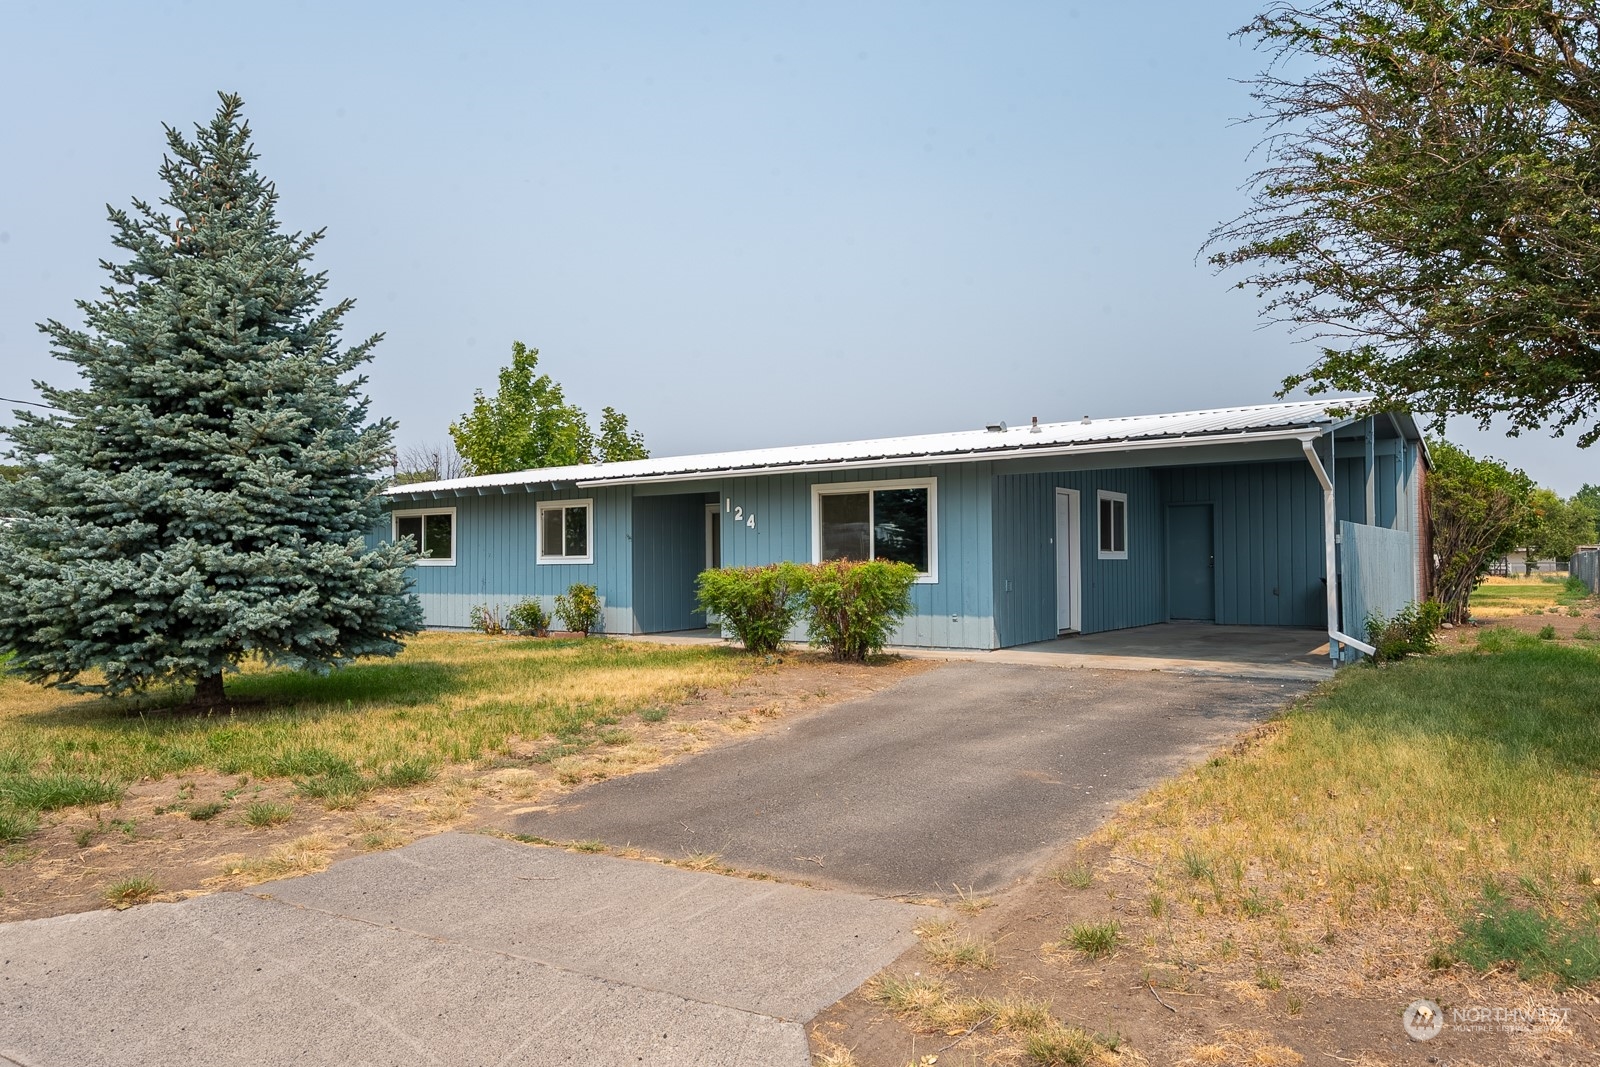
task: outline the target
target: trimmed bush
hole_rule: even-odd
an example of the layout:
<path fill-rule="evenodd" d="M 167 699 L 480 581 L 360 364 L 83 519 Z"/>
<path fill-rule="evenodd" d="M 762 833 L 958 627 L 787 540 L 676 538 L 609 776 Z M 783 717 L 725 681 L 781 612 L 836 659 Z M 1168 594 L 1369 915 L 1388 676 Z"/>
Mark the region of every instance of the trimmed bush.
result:
<path fill-rule="evenodd" d="M 499 609 L 495 606 L 488 604 L 478 604 L 469 609 L 469 624 L 471 628 L 488 635 L 498 635 L 505 632 L 505 625 L 501 619 Z"/>
<path fill-rule="evenodd" d="M 506 616 L 505 624 L 507 629 L 520 633 L 541 636 L 547 635 L 551 621 L 550 616 L 539 601 L 532 599 L 524 599 L 510 609 Z"/>
<path fill-rule="evenodd" d="M 1379 615 L 1370 616 L 1366 621 L 1369 642 L 1378 650 L 1374 658 L 1380 662 L 1396 660 L 1412 654 L 1425 654 L 1433 650 L 1438 630 L 1444 619 L 1445 610 L 1442 603 L 1431 601 L 1409 604 L 1390 618 Z"/>
<path fill-rule="evenodd" d="M 802 567 L 804 608 L 811 644 L 828 648 L 836 660 L 859 661 L 882 650 L 894 628 L 912 609 L 910 592 L 918 573 L 910 564 L 877 560 L 866 562 L 834 561 Z"/>
<path fill-rule="evenodd" d="M 790 562 L 760 567 L 728 568 L 703 571 L 698 578 L 698 609 L 720 616 L 723 627 L 754 653 L 769 653 L 775 651 L 799 615 L 804 577 L 801 567 Z"/>
<path fill-rule="evenodd" d="M 574 582 L 565 593 L 557 596 L 555 602 L 555 615 L 562 620 L 567 630 L 586 636 L 601 629 L 601 603 L 595 586 Z"/>

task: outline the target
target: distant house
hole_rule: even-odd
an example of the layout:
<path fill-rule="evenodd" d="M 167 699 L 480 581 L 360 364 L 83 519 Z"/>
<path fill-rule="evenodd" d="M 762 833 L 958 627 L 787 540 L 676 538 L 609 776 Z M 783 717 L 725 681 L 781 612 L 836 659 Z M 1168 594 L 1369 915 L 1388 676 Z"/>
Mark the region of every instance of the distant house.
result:
<path fill-rule="evenodd" d="M 707 622 L 695 609 L 695 578 L 704 568 L 875 556 L 911 562 L 920 572 L 914 604 L 894 641 L 909 646 L 990 649 L 1173 620 L 1327 629 L 1334 650 L 1362 647 L 1367 612 L 1395 608 L 1423 595 L 1421 498 L 1428 457 L 1416 424 L 1406 413 L 1357 418 L 1329 413 L 1358 400 L 1285 403 L 1182 413 L 979 429 L 941 434 L 566 467 L 393 486 L 388 537 L 411 536 L 424 551 L 413 576 L 431 627 L 465 627 L 472 605 L 552 597 L 576 581 L 595 585 L 603 601 L 606 632 L 624 634 L 694 630 Z"/>

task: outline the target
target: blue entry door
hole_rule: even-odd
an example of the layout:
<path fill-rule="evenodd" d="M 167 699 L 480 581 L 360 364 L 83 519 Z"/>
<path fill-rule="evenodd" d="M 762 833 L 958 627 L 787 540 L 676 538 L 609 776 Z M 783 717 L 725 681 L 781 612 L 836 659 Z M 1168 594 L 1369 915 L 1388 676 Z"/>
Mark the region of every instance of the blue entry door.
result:
<path fill-rule="evenodd" d="M 1215 617 L 1215 580 L 1212 506 L 1208 504 L 1170 505 L 1167 510 L 1167 561 L 1169 618 L 1176 620 L 1195 620 L 1212 621 Z"/>

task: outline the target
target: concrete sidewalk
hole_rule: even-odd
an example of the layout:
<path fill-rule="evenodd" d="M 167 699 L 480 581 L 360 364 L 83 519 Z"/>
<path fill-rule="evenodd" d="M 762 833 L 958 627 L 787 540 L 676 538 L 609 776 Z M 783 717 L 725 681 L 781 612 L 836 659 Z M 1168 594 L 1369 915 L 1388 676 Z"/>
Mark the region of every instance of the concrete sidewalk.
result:
<path fill-rule="evenodd" d="M 100 1064 L 158 1067 L 276 1063 L 316 1065 L 729 1065 L 806 1067 L 810 1058 L 803 1023 L 893 960 L 915 940 L 910 928 L 929 911 L 896 902 L 686 871 L 656 864 L 530 847 L 482 836 L 447 833 L 396 851 L 345 861 L 323 874 L 172 904 L 0 925 L 0 1062 L 36 1067 Z"/>
<path fill-rule="evenodd" d="M 1323 631 L 1288 627 L 1244 626 L 1189 622 L 1172 622 L 1070 637 L 994 650 L 893 647 L 886 651 L 909 658 L 1067 668 L 1169 673 L 1288 682 L 1320 682 L 1333 677 L 1335 670 L 1328 656 L 1328 637 Z M 663 644 L 735 645 L 716 630 L 708 629 L 663 634 L 625 635 L 620 639 Z"/>

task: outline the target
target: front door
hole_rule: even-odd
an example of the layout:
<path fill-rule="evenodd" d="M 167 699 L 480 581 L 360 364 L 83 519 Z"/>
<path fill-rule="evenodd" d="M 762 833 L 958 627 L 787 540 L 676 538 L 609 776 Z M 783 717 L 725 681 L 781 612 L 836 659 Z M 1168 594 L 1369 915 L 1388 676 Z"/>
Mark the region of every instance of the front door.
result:
<path fill-rule="evenodd" d="M 1055 495 L 1055 527 L 1054 542 L 1056 561 L 1056 609 L 1058 633 L 1073 633 L 1081 630 L 1081 603 L 1079 557 L 1080 544 L 1079 527 L 1079 494 L 1077 490 L 1057 488 Z"/>
<path fill-rule="evenodd" d="M 722 565 L 721 554 L 721 507 L 716 504 L 708 504 L 705 509 L 705 570 L 720 569 Z M 720 624 L 720 618 L 712 612 L 706 614 L 706 623 L 708 627 Z"/>
<path fill-rule="evenodd" d="M 1169 505 L 1167 512 L 1168 602 L 1170 619 L 1210 621 L 1215 619 L 1213 513 L 1211 504 Z"/>

